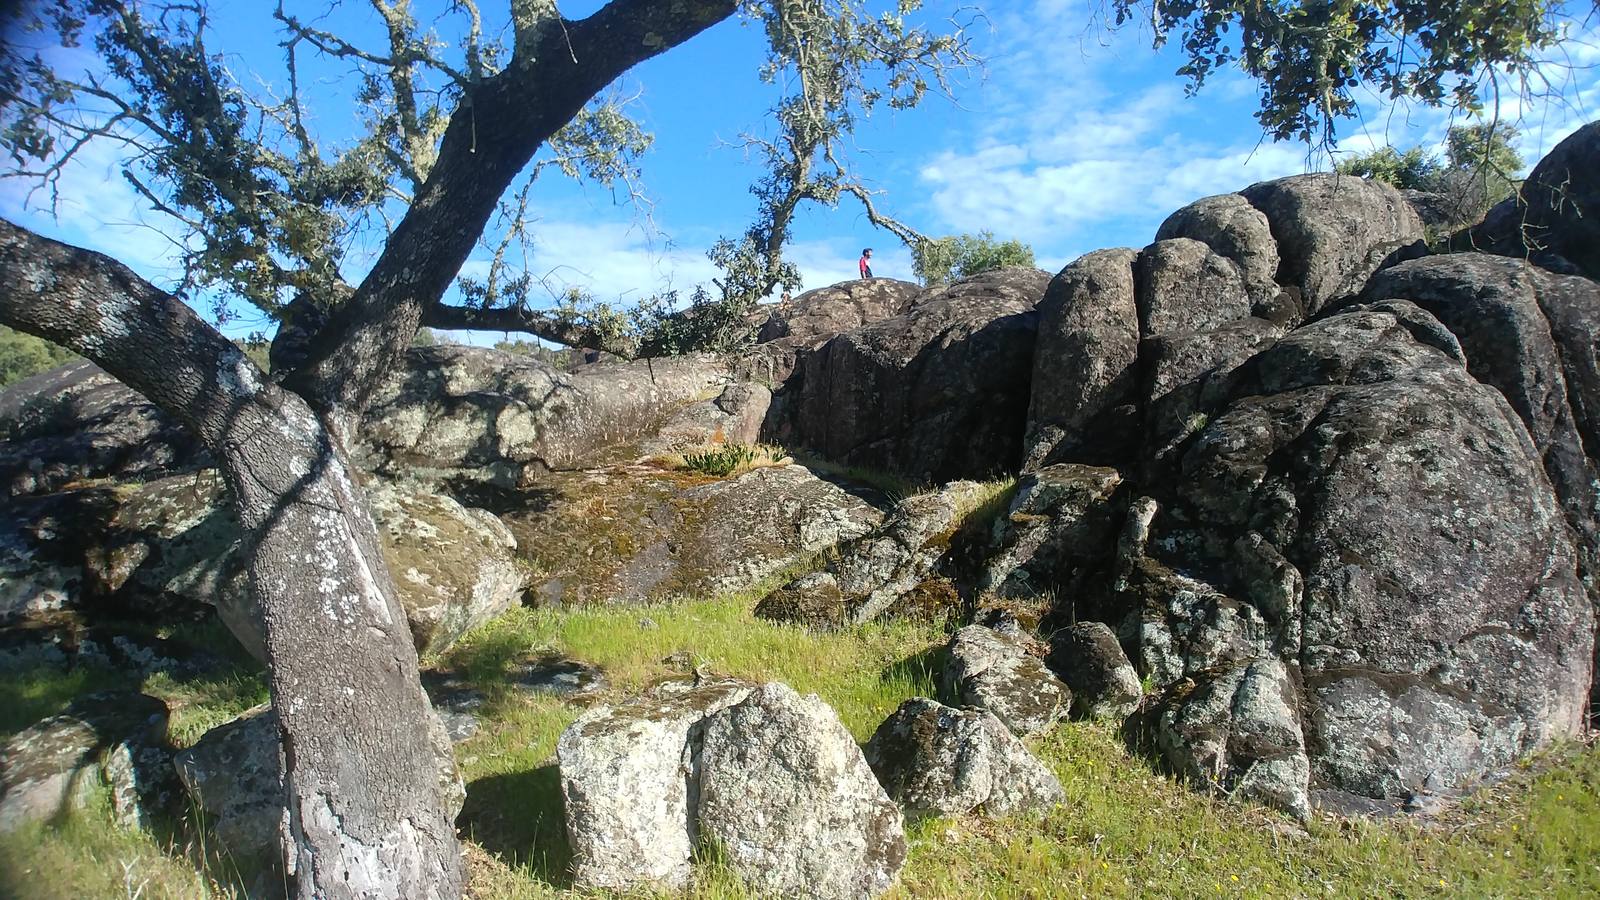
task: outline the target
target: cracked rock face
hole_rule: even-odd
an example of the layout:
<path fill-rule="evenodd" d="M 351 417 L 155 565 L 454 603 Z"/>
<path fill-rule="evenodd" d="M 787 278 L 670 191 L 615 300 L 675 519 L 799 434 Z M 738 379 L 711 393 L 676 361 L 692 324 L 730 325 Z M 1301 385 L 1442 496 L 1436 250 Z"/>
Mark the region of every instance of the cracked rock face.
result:
<path fill-rule="evenodd" d="M 735 705 L 719 711 L 707 720 L 701 756 L 700 829 L 748 885 L 765 894 L 845 899 L 877 896 L 894 883 L 907 855 L 901 812 L 884 792 L 854 740 L 835 712 L 815 695 L 801 696 L 782 684 L 766 684 Z"/>
<path fill-rule="evenodd" d="M 958 710 L 925 698 L 913 698 L 906 701 L 881 724 L 865 748 L 866 759 L 890 797 L 901 805 L 908 820 L 973 812 L 992 815 L 1047 809 L 1064 801 L 1065 795 L 1057 779 L 993 714 L 980 710 Z"/>
<path fill-rule="evenodd" d="M 1185 447 L 1172 478 L 1159 484 L 1137 541 L 1124 542 L 1123 597 L 1139 614 L 1139 654 L 1163 695 L 1156 733 L 1171 761 L 1195 776 L 1297 811 L 1307 790 L 1389 801 L 1431 783 L 1448 787 L 1471 781 L 1580 728 L 1589 687 L 1594 617 L 1577 569 L 1574 538 L 1523 421 L 1501 393 L 1471 378 L 1460 343 L 1436 319 L 1411 303 L 1396 300 L 1342 312 L 1301 327 L 1241 367 L 1223 410 Z"/>
<path fill-rule="evenodd" d="M 981 625 L 972 625 L 955 632 L 946 649 L 947 659 L 942 675 L 941 690 L 952 705 L 982 709 L 992 713 L 1016 735 L 1025 736 L 1042 731 L 1066 715 L 1072 702 L 1071 692 L 1037 657 L 1030 654 L 1023 639 L 1006 635 Z"/>
<path fill-rule="evenodd" d="M 625 363 L 601 363 L 567 374 L 532 359 L 474 346 L 413 347 L 377 394 L 367 412 L 361 434 L 372 468 L 397 472 L 431 470 L 458 472 L 511 487 L 544 470 L 573 468 L 594 462 L 612 448 L 631 444 L 654 432 L 664 418 L 686 405 L 718 393 L 730 380 L 726 365 L 712 357 L 690 356 Z"/>
<path fill-rule="evenodd" d="M 692 855 L 698 846 L 709 845 L 755 890 L 789 896 L 856 898 L 876 895 L 891 886 L 907 854 L 900 812 L 883 792 L 854 741 L 831 708 L 813 695 L 802 697 L 782 684 L 757 685 L 732 679 L 668 681 L 624 703 L 590 709 L 562 734 L 557 749 L 575 882 L 586 887 L 625 890 L 641 888 L 682 889 L 690 885 Z"/>
<path fill-rule="evenodd" d="M 574 856 L 573 879 L 581 886 L 622 890 L 648 885 L 680 889 L 689 885 L 702 778 L 701 743 L 707 717 L 748 697 L 755 685 L 729 678 L 703 683 L 669 681 L 623 704 L 592 708 L 565 730 L 556 744 L 568 834 Z"/>
<path fill-rule="evenodd" d="M 795 440 L 841 463 L 891 470 L 918 481 L 943 482 L 959 478 L 985 477 L 1015 468 L 1027 411 L 1037 317 L 1033 310 L 1043 293 L 1048 276 L 1036 269 L 1011 268 L 983 274 L 922 294 L 907 313 L 843 333 L 805 355 L 788 390 L 794 392 L 792 418 Z"/>
<path fill-rule="evenodd" d="M 950 549 L 950 539 L 961 524 L 961 516 L 975 505 L 981 486 L 972 482 L 957 480 L 936 491 L 913 496 L 899 502 L 871 532 L 840 545 L 822 571 L 800 576 L 762 600 L 756 609 L 757 615 L 771 620 L 798 622 L 818 629 L 867 622 L 888 612 L 895 604 L 929 579 Z"/>

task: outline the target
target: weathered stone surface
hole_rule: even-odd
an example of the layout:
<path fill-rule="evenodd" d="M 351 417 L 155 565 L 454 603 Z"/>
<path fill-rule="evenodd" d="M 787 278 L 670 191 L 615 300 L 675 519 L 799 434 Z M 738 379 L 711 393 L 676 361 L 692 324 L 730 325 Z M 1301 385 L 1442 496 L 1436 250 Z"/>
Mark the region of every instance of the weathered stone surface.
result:
<path fill-rule="evenodd" d="M 834 711 L 814 695 L 802 697 L 783 684 L 765 684 L 741 701 L 712 715 L 705 724 L 698 818 L 702 833 L 719 847 L 728 866 L 757 891 L 768 894 L 849 900 L 879 895 L 893 884 L 908 854 L 900 810 L 885 794 L 854 740 Z"/>
<path fill-rule="evenodd" d="M 1485 212 L 1480 204 L 1473 202 L 1472 194 L 1482 192 L 1472 190 L 1471 176 L 1465 176 L 1460 186 L 1464 189 L 1457 191 L 1424 191 L 1412 189 L 1401 189 L 1401 194 L 1423 225 L 1431 241 L 1437 235 L 1448 235 L 1452 232 L 1478 224 L 1484 217 Z"/>
<path fill-rule="evenodd" d="M 54 616 L 15 627 L 0 629 L 0 673 L 12 671 L 22 672 L 42 666 L 56 668 L 87 666 L 118 671 L 137 676 L 165 673 L 180 679 L 224 674 L 234 667 L 229 661 L 208 650 L 177 640 L 163 638 L 117 626 L 88 625 L 73 616 Z"/>
<path fill-rule="evenodd" d="M 758 341 L 767 342 L 785 338 L 808 339 L 851 331 L 865 325 L 905 314 L 923 291 L 922 287 L 914 283 L 889 279 L 857 279 L 806 292 L 792 299 L 788 305 L 774 309 L 758 334 Z"/>
<path fill-rule="evenodd" d="M 1424 238 L 1422 223 L 1395 188 L 1379 182 L 1335 174 L 1305 174 L 1255 184 L 1239 193 L 1268 219 L 1280 256 L 1278 282 L 1300 290 L 1307 316 L 1319 312 L 1335 299 L 1359 293 L 1368 278 L 1392 255 Z"/>
<path fill-rule="evenodd" d="M 921 697 L 907 700 L 879 726 L 864 750 L 868 763 L 891 799 L 900 804 L 908 820 L 973 812 L 992 815 L 1047 809 L 1066 799 L 1058 779 L 991 713 L 980 710 L 958 710 Z"/>
<path fill-rule="evenodd" d="M 1144 337 L 1172 332 L 1206 331 L 1251 316 L 1251 303 L 1238 264 L 1215 252 L 1206 244 L 1192 238 L 1176 238 L 1158 241 L 1141 251 L 1135 263 L 1136 302 L 1139 312 L 1141 333 Z"/>
<path fill-rule="evenodd" d="M 1070 690 L 1036 657 L 1029 654 L 1023 640 L 1007 636 L 980 625 L 970 625 L 956 632 L 946 648 L 946 662 L 941 677 L 941 690 L 951 705 L 989 710 L 1017 736 L 1027 736 L 1042 731 L 1066 715 L 1072 701 Z"/>
<path fill-rule="evenodd" d="M 1266 216 L 1238 194 L 1224 194 L 1198 200 L 1173 213 L 1161 225 L 1156 234 L 1157 242 L 1178 238 L 1190 238 L 1206 244 L 1216 253 L 1232 261 L 1238 266 L 1247 292 L 1253 303 L 1262 304 L 1272 300 L 1280 289 L 1276 281 L 1280 261 L 1277 244 Z"/>
<path fill-rule="evenodd" d="M 997 519 L 994 526 L 993 551 L 978 583 L 979 588 L 1006 598 L 1020 598 L 1052 593 L 1063 599 L 1071 597 L 1085 579 L 1103 570 L 1111 557 L 1121 516 L 1122 498 L 1116 493 L 1123 480 L 1115 469 L 1074 464 L 1047 465 L 1023 478 L 1005 514 Z"/>
<path fill-rule="evenodd" d="M 1459 340 L 1471 375 L 1502 393 L 1522 420 L 1572 525 L 1584 541 L 1586 569 L 1592 570 L 1597 543 L 1595 470 L 1585 450 L 1585 442 L 1600 452 L 1600 422 L 1591 418 L 1600 408 L 1600 381 L 1596 377 L 1596 333 L 1600 326 L 1600 286 L 1585 278 L 1553 275 L 1522 260 L 1471 252 L 1408 261 L 1378 273 L 1364 296 L 1370 300 L 1406 299 L 1433 315 Z"/>
<path fill-rule="evenodd" d="M 831 572 L 821 571 L 800 576 L 769 594 L 756 604 L 754 615 L 770 621 L 800 625 L 813 630 L 829 630 L 842 627 L 846 624 L 850 609 L 848 599 L 840 589 L 837 579 Z"/>
<path fill-rule="evenodd" d="M 1073 694 L 1072 714 L 1081 718 L 1123 719 L 1133 712 L 1143 695 L 1141 680 L 1113 631 L 1102 622 L 1080 622 L 1058 630 L 1049 637 L 1050 651 L 1045 663 L 1063 680 Z"/>
<path fill-rule="evenodd" d="M 1481 225 L 1457 242 L 1465 249 L 1478 249 L 1511 256 L 1522 256 L 1552 270 L 1600 280 L 1600 164 L 1600 121 L 1586 124 L 1564 139 L 1534 167 L 1516 195 L 1493 207 Z"/>
<path fill-rule="evenodd" d="M 80 361 L 18 382 L 0 391 L 0 476 L 0 495 L 25 496 L 53 492 L 75 481 L 109 478 L 151 478 L 205 463 L 205 453 L 193 439 L 153 405 L 88 361 Z"/>
<path fill-rule="evenodd" d="M 369 484 L 367 494 L 383 545 L 385 558 L 396 583 L 419 653 L 439 653 L 470 629 L 520 604 L 528 573 L 511 555 L 518 545 L 513 535 L 497 518 L 483 510 L 467 509 L 450 497 L 418 487 L 376 482 Z"/>
<path fill-rule="evenodd" d="M 0 598 L 11 598 L 0 609 L 67 604 L 143 616 L 193 615 L 210 604 L 250 653 L 264 660 L 264 643 L 248 587 L 239 529 L 222 479 L 209 469 L 140 484 L 28 500 L 18 523 L 0 530 Z M 379 532 L 420 652 L 438 652 L 467 630 L 519 603 L 526 576 L 512 555 L 516 542 L 508 530 L 486 511 L 466 509 L 454 500 L 418 485 L 396 485 L 374 480 L 366 486 Z"/>
<path fill-rule="evenodd" d="M 1140 346 L 1141 364 L 1145 374 L 1141 390 L 1144 412 L 1144 451 L 1141 457 L 1148 470 L 1166 464 L 1182 443 L 1203 427 L 1229 392 L 1229 376 L 1245 361 L 1281 337 L 1285 329 L 1264 319 L 1252 317 L 1234 321 L 1209 331 L 1171 333 L 1147 337 Z"/>
<path fill-rule="evenodd" d="M 1137 378 L 1136 365 L 1140 336 L 1139 313 L 1135 297 L 1133 266 L 1138 253 L 1127 248 L 1090 252 L 1062 270 L 1051 282 L 1039 309 L 1038 340 L 1032 366 L 1032 389 L 1024 445 L 1024 468 L 1029 470 L 1060 461 L 1101 462 L 1120 454 L 1116 433 L 1120 409 L 1133 401 Z"/>
<path fill-rule="evenodd" d="M 748 697 L 755 686 L 728 678 L 701 683 L 670 681 L 618 706 L 599 706 L 588 711 L 562 733 L 557 748 L 568 835 L 574 855 L 572 875 L 581 886 L 622 890 L 649 885 L 679 889 L 689 884 L 691 856 L 697 839 L 696 821 L 702 792 L 702 736 L 705 718 Z"/>
<path fill-rule="evenodd" d="M 280 858 L 280 835 L 287 817 L 284 807 L 287 795 L 282 783 L 280 728 L 275 712 L 270 705 L 261 705 L 205 733 L 194 745 L 177 753 L 173 761 L 180 780 L 194 805 L 206 813 L 206 821 L 213 834 L 235 856 L 275 865 Z M 435 716 L 430 736 L 435 753 L 439 788 L 449 817 L 453 822 L 465 799 L 465 786 L 455 762 L 447 730 Z"/>
<path fill-rule="evenodd" d="M 868 532 L 881 521 L 882 511 L 840 485 L 823 479 L 804 466 L 791 464 L 759 468 L 722 480 L 642 463 L 544 476 L 525 491 L 509 495 L 499 502 L 503 517 L 540 572 L 534 592 L 540 604 L 634 603 L 677 596 L 702 596 L 740 590 L 819 551 Z"/>
<path fill-rule="evenodd" d="M 840 545 L 822 573 L 814 573 L 795 579 L 757 607 L 757 615 L 781 621 L 796 621 L 823 627 L 864 622 L 884 614 L 900 599 L 927 580 L 950 548 L 950 539 L 966 514 L 975 508 L 981 497 L 982 485 L 960 480 L 933 492 L 912 496 L 898 503 L 872 532 Z"/>
<path fill-rule="evenodd" d="M 726 364 L 714 358 L 694 356 L 589 365 L 568 375 L 533 359 L 475 347 L 445 345 L 414 348 L 374 397 L 361 432 L 372 466 L 389 471 L 428 469 L 456 471 L 511 487 L 545 469 L 569 469 L 593 462 L 612 449 L 633 444 L 652 433 L 672 412 L 691 402 L 717 395 L 730 381 Z"/>
<path fill-rule="evenodd" d="M 1299 713 L 1312 788 L 1381 799 L 1403 797 L 1432 777 L 1447 787 L 1470 781 L 1580 727 L 1589 688 L 1594 619 L 1577 571 L 1573 537 L 1524 425 L 1500 393 L 1472 379 L 1454 336 L 1411 303 L 1395 301 L 1347 311 L 1299 328 L 1242 367 L 1228 405 L 1190 443 L 1172 480 L 1160 485 L 1161 509 L 1142 504 L 1124 547 L 1143 545 L 1122 563 L 1125 604 L 1142 611 L 1140 655 L 1168 705 L 1167 739 L 1191 746 L 1167 755 L 1215 771 L 1217 755 L 1198 746 L 1196 734 L 1229 751 L 1225 770 L 1246 777 L 1237 759 L 1272 760 L 1277 773 L 1253 792 L 1292 809 L 1297 803 L 1292 742 L 1272 742 L 1269 754 L 1240 756 L 1239 692 L 1258 661 L 1283 663 L 1284 676 L 1260 668 L 1292 694 L 1284 703 Z M 1227 708 L 1233 717 L 1225 727 L 1213 711 Z"/>
<path fill-rule="evenodd" d="M 1225 669 L 1200 682 L 1191 693 L 1178 695 L 1156 712 L 1155 738 L 1169 764 L 1193 783 L 1218 789 L 1239 800 L 1263 803 L 1305 818 L 1310 813 L 1310 769 L 1300 722 L 1299 695 L 1282 661 L 1264 658 L 1240 667 Z"/>
<path fill-rule="evenodd" d="M 737 382 L 726 387 L 714 398 L 693 403 L 673 414 L 662 424 L 654 437 L 645 441 L 641 447 L 645 453 L 655 453 L 690 447 L 709 445 L 753 445 L 760 440 L 762 427 L 772 402 L 772 391 L 764 385 L 747 382 Z"/>
<path fill-rule="evenodd" d="M 1036 318 L 1033 309 L 1043 292 L 1045 275 L 1033 269 L 1007 269 L 979 275 L 920 297 L 910 312 L 837 336 L 804 358 L 793 409 L 795 440 L 838 462 L 898 472 L 915 480 L 941 483 L 963 477 L 984 477 L 1016 467 L 1028 401 Z"/>
<path fill-rule="evenodd" d="M 30 822 L 51 821 L 85 804 L 97 787 L 108 782 L 113 786 L 116 812 L 127 825 L 142 822 L 146 805 L 161 803 L 161 775 L 146 768 L 152 748 L 158 750 L 164 741 L 169 714 L 163 701 L 146 695 L 129 693 L 100 693 L 79 698 L 61 714 L 46 719 L 14 735 L 0 750 L 0 832 L 10 831 Z"/>

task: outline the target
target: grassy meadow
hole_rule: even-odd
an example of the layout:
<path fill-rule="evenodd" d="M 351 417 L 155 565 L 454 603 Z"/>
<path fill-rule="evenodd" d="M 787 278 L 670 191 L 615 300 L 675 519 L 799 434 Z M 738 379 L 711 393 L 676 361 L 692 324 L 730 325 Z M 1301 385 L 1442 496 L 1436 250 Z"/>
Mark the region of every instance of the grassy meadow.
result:
<path fill-rule="evenodd" d="M 1067 722 L 1033 743 L 1034 750 L 1059 774 L 1069 801 L 1047 817 L 940 819 L 913 828 L 911 858 L 892 896 L 906 898 L 1159 896 L 1163 897 L 1572 897 L 1600 895 L 1600 754 L 1577 744 L 1551 750 L 1522 771 L 1434 821 L 1316 819 L 1304 828 L 1284 816 L 1199 794 L 1161 774 L 1106 726 Z M 889 621 L 832 634 L 815 634 L 753 618 L 753 594 L 673 605 L 558 611 L 522 608 L 468 635 L 433 665 L 449 671 L 484 695 L 481 730 L 455 749 L 470 788 L 459 828 L 468 842 L 469 895 L 478 900 L 582 896 L 566 883 L 567 851 L 553 751 L 557 736 L 582 710 L 553 697 L 510 688 L 506 675 L 518 661 L 553 653 L 599 665 L 607 676 L 604 697 L 620 698 L 660 678 L 700 668 L 755 679 L 779 680 L 827 699 L 861 742 L 903 698 L 931 694 L 943 630 L 933 625 Z M 195 898 L 243 896 L 236 868 L 189 823 L 164 823 L 157 833 L 120 830 L 111 823 L 109 804 L 101 801 L 71 820 L 0 836 L 0 896 L 23 898 Z M 266 696 L 259 674 L 240 673 L 223 679 L 180 682 L 158 675 L 143 686 L 174 707 L 172 738 L 180 745 Z M 65 706 L 76 693 L 112 685 L 112 676 L 80 671 L 65 676 L 41 671 L 0 685 L 0 725 L 9 734 Z M 692 897 L 747 896 L 715 860 L 704 860 Z"/>

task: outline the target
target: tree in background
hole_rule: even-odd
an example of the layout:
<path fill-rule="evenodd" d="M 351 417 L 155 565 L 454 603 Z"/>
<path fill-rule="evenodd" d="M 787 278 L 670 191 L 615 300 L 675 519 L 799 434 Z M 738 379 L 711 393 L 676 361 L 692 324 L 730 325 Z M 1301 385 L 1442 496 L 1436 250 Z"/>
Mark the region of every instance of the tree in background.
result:
<path fill-rule="evenodd" d="M 1390 146 L 1384 146 L 1368 153 L 1355 156 L 1337 162 L 1336 169 L 1340 173 L 1382 181 L 1400 189 L 1427 190 L 1440 169 L 1440 164 L 1437 158 L 1419 146 L 1401 152 Z"/>
<path fill-rule="evenodd" d="M 42 372 L 48 371 L 78 358 L 77 354 L 43 339 L 0 325 L 0 388 Z"/>
<path fill-rule="evenodd" d="M 997 241 L 991 231 L 985 230 L 976 235 L 965 234 L 934 239 L 921 239 L 912 244 L 914 274 L 924 284 L 930 286 L 947 284 L 979 273 L 1011 266 L 1034 266 L 1035 258 L 1031 247 L 1016 240 Z"/>
<path fill-rule="evenodd" d="M 1523 161 L 1513 145 L 1518 133 L 1516 128 L 1507 123 L 1479 123 L 1449 127 L 1445 144 L 1446 154 L 1443 160 L 1419 146 L 1402 152 L 1388 146 L 1338 162 L 1337 170 L 1342 173 L 1381 180 L 1398 188 L 1416 190 L 1435 195 L 1441 220 L 1453 228 L 1476 222 L 1495 204 L 1514 192 Z"/>

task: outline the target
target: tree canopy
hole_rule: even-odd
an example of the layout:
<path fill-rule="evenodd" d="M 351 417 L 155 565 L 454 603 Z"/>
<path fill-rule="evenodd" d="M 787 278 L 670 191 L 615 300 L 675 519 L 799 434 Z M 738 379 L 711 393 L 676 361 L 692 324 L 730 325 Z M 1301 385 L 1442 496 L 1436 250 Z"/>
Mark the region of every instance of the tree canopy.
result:
<path fill-rule="evenodd" d="M 965 234 L 918 241 L 913 244 L 913 269 L 916 277 L 926 285 L 941 285 L 984 272 L 1011 266 L 1033 266 L 1035 262 L 1033 248 L 1015 239 L 1003 241 L 996 240 L 992 231 L 984 230 L 977 234 Z"/>
<path fill-rule="evenodd" d="M 1342 173 L 1378 179 L 1399 188 L 1420 190 L 1444 197 L 1446 214 L 1454 223 L 1465 223 L 1479 218 L 1495 203 L 1511 194 L 1516 189 L 1517 175 L 1525 165 L 1513 145 L 1518 129 L 1506 123 L 1478 122 L 1449 127 L 1445 143 L 1446 150 L 1443 160 L 1419 145 L 1403 151 L 1387 146 L 1340 161 L 1336 168 Z"/>

